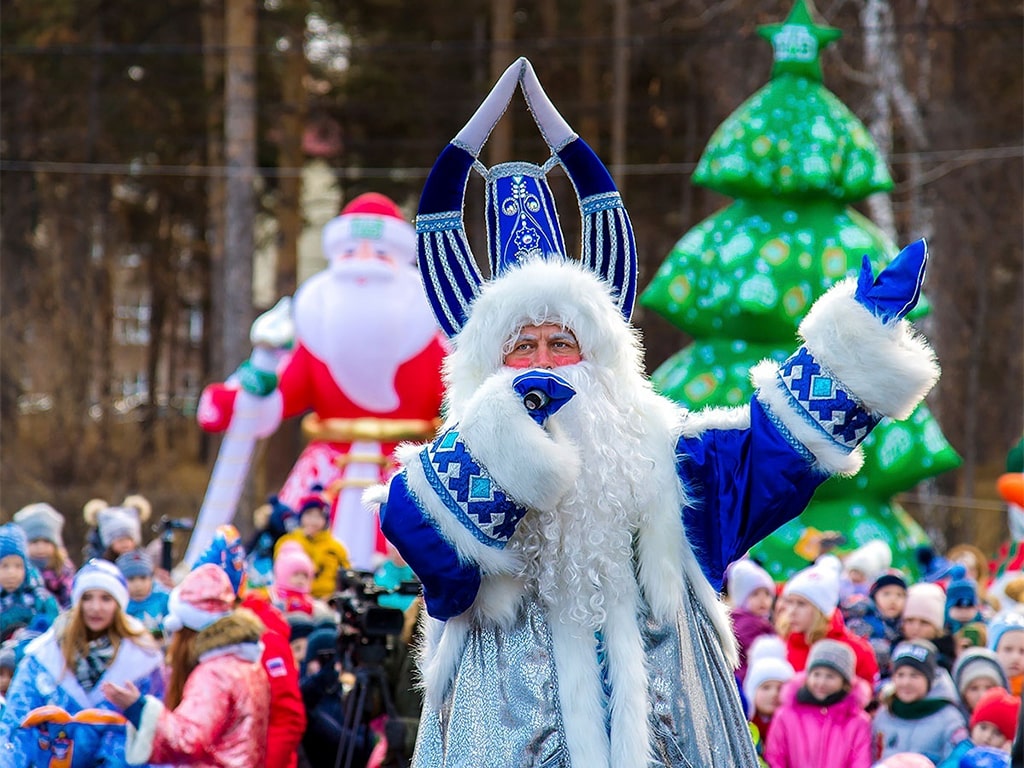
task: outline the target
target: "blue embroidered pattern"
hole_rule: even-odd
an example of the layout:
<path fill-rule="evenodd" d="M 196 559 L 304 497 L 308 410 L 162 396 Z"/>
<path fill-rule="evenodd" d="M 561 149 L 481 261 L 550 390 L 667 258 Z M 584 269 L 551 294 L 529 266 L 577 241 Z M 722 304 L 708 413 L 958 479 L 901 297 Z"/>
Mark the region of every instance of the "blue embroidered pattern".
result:
<path fill-rule="evenodd" d="M 424 451 L 420 452 L 421 462 L 427 480 L 442 502 L 471 533 L 483 544 L 497 548 L 504 548 L 527 509 L 515 503 L 500 490 L 485 471 L 470 455 L 457 430 L 453 428 L 441 435 Z"/>
<path fill-rule="evenodd" d="M 847 453 L 851 452 L 880 421 L 866 410 L 842 388 L 840 383 L 830 372 L 823 368 L 805 347 L 801 348 L 784 362 L 778 373 L 778 378 L 792 405 L 812 425 L 825 435 L 839 448 Z"/>

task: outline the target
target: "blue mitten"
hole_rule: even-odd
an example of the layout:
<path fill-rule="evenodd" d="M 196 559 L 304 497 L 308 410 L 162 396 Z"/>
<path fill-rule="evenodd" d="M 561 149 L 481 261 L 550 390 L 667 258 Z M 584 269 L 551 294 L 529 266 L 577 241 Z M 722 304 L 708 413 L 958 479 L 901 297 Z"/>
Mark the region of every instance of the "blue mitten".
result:
<path fill-rule="evenodd" d="M 563 378 L 545 370 L 535 369 L 516 376 L 512 383 L 513 388 L 523 399 L 523 403 L 529 414 L 541 426 L 547 418 L 556 412 L 576 394 L 575 389 Z"/>
<path fill-rule="evenodd" d="M 921 239 L 905 247 L 887 267 L 875 278 L 868 257 L 864 256 L 854 298 L 883 323 L 887 325 L 903 318 L 914 308 L 920 298 L 927 260 L 927 247 L 925 241 Z"/>

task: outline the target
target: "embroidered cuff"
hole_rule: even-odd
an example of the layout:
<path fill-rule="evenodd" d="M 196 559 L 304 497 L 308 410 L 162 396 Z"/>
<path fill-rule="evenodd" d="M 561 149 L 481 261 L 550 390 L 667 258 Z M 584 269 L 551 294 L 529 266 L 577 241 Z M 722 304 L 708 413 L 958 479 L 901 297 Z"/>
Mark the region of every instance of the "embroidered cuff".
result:
<path fill-rule="evenodd" d="M 438 437 L 420 456 L 422 468 L 427 481 L 443 504 L 476 539 L 489 547 L 504 548 L 527 509 L 513 502 L 494 482 L 487 472 L 473 459 L 461 437 L 456 425 Z"/>
<path fill-rule="evenodd" d="M 880 418 L 872 415 L 849 393 L 844 389 L 842 384 L 829 370 L 822 366 L 805 347 L 801 347 L 798 351 L 788 358 L 778 370 L 777 379 L 780 388 L 793 408 L 803 420 L 820 432 L 837 448 L 847 454 L 851 453 L 879 422 Z"/>

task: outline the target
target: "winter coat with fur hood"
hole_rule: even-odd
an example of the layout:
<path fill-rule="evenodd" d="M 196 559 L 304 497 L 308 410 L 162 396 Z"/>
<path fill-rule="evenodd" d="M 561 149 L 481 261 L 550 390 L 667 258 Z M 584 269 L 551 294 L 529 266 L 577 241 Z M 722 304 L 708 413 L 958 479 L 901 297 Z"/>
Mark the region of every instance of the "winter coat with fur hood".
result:
<path fill-rule="evenodd" d="M 864 709 L 872 696 L 867 683 L 858 679 L 849 694 L 839 702 L 827 707 L 805 704 L 797 701 L 797 693 L 806 680 L 806 673 L 800 673 L 783 687 L 780 707 L 775 713 L 767 739 L 764 757 L 770 768 L 868 768 L 871 764 L 871 719 Z"/>
<path fill-rule="evenodd" d="M 146 696 L 138 728 L 127 725 L 128 761 L 134 764 L 148 763 L 205 768 L 252 768 L 265 765 L 270 694 L 267 676 L 260 662 L 263 625 L 249 610 L 238 609 L 200 632 L 195 639 L 195 649 L 199 662 L 186 681 L 179 705 L 170 711 L 157 698 Z"/>

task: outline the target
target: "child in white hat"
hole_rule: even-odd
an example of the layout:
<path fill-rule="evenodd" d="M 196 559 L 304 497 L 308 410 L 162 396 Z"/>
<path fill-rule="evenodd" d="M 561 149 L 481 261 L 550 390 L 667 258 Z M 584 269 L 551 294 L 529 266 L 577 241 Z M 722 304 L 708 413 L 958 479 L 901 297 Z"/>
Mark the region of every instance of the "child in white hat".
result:
<path fill-rule="evenodd" d="M 947 671 L 951 671 L 955 654 L 955 641 L 951 634 L 945 632 L 946 594 L 938 584 L 927 582 L 921 582 L 909 586 L 901 621 L 901 630 L 905 640 L 927 640 L 937 648 L 937 664 Z"/>
<path fill-rule="evenodd" d="M 733 630 L 739 649 L 740 663 L 736 672 L 737 678 L 742 684 L 748 669 L 748 652 L 753 642 L 762 635 L 775 635 L 771 619 L 775 596 L 775 583 L 767 571 L 751 559 L 743 558 L 730 565 L 726 579 Z"/>

